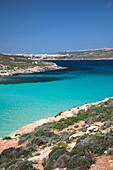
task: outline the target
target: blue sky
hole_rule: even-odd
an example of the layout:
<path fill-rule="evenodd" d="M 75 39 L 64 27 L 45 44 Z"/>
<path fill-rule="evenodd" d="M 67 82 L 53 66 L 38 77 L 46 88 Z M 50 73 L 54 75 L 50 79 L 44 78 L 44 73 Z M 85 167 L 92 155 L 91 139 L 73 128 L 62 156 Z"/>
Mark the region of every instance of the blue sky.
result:
<path fill-rule="evenodd" d="M 0 53 L 53 53 L 61 51 L 70 50 L 77 50 L 108 47 L 113 47 L 113 0 L 0 0 Z"/>

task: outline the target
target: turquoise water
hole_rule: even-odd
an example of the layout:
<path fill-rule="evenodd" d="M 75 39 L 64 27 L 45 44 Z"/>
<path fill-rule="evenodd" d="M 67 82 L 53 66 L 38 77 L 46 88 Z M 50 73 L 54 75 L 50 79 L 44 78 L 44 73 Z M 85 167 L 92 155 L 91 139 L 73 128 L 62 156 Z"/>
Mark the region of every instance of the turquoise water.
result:
<path fill-rule="evenodd" d="M 45 73 L 28 75 L 20 75 L 8 77 L 8 85 L 5 77 L 4 82 L 1 77 L 0 84 L 0 138 L 14 131 L 20 127 L 24 125 L 35 121 L 42 118 L 45 118 L 56 115 L 59 112 L 69 108 L 75 106 L 81 105 L 85 103 L 98 101 L 107 97 L 113 96 L 113 60 L 109 63 L 106 62 L 101 64 L 95 63 L 75 63 L 71 61 L 73 63 L 64 62 L 63 64 L 59 62 L 59 64 L 69 66 L 69 70 L 53 71 Z M 35 79 L 35 83 L 30 83 L 34 81 Z"/>

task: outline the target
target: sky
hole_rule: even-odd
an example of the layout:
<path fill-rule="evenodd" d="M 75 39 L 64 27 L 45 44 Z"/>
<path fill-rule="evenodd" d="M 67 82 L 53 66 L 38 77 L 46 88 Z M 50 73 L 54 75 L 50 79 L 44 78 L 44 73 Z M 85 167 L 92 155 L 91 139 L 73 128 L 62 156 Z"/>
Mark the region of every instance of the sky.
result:
<path fill-rule="evenodd" d="M 0 53 L 54 53 L 64 51 L 91 49 L 104 48 L 104 47 L 109 48 L 113 48 L 113 0 L 0 0 Z"/>

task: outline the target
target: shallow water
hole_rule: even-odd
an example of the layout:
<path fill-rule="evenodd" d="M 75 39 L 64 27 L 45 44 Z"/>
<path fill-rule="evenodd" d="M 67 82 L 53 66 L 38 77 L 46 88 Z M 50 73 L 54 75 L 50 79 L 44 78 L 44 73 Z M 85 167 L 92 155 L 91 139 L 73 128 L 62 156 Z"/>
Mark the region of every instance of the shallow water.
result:
<path fill-rule="evenodd" d="M 42 118 L 47 118 L 47 117 L 56 115 L 59 112 L 71 107 L 81 105 L 85 103 L 98 101 L 107 97 L 113 96 L 113 61 L 57 61 L 58 64 L 64 66 L 68 66 L 70 67 L 66 70 L 52 71 L 44 73 L 27 75 L 19 75 L 0 78 L 0 138 L 10 133 L 20 127 L 24 125 Z"/>

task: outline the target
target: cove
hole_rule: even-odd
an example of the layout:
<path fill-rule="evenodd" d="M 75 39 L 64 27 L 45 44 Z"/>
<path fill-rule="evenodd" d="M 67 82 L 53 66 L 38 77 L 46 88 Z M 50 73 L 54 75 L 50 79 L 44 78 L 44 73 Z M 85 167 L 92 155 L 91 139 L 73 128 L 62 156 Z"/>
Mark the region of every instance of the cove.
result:
<path fill-rule="evenodd" d="M 113 96 L 113 60 L 105 60 L 99 61 L 97 60 L 93 61 L 87 60 L 83 60 L 79 61 L 53 61 L 61 66 L 65 66 L 69 68 L 65 70 L 50 71 L 43 73 L 23 75 L 19 75 L 4 77 L 0 77 L 0 137 L 3 137 L 14 131 L 22 126 L 40 119 L 55 116 L 57 113 L 69 108 L 76 106 L 79 106 L 83 104 L 97 101 L 103 99 L 107 97 Z"/>

